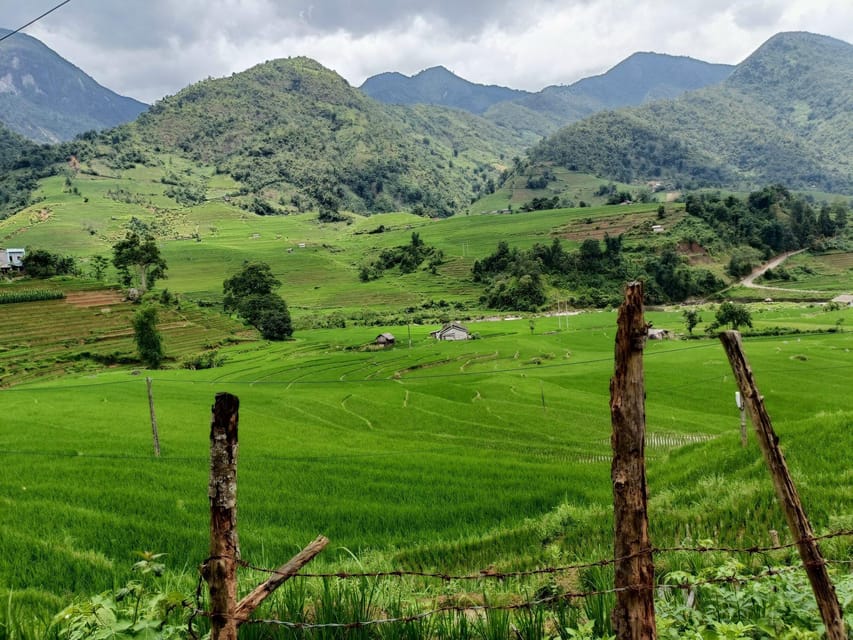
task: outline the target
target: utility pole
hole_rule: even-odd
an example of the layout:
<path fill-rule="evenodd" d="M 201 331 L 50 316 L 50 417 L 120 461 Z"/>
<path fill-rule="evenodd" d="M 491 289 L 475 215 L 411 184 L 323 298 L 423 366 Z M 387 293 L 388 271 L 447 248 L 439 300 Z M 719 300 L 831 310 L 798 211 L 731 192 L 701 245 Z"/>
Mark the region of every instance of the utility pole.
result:
<path fill-rule="evenodd" d="M 159 437 L 155 411 L 152 388 L 152 381 L 151 377 L 146 377 L 147 388 L 150 418 L 152 430 L 154 453 L 156 457 L 160 457 L 161 452 L 160 450 Z"/>

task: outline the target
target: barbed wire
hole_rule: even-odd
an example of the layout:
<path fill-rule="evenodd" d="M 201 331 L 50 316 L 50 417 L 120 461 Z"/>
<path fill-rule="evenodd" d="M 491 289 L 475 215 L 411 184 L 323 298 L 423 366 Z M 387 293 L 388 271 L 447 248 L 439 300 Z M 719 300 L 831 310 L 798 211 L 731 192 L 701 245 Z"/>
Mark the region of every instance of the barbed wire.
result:
<path fill-rule="evenodd" d="M 474 581 L 488 579 L 502 580 L 564 573 L 598 567 L 606 567 L 625 560 L 648 555 L 683 552 L 707 553 L 712 552 L 738 554 L 762 555 L 775 551 L 788 550 L 795 547 L 802 542 L 816 542 L 841 537 L 853 537 L 853 530 L 839 530 L 816 536 L 812 536 L 793 542 L 769 546 L 731 547 L 721 546 L 692 546 L 653 547 L 620 557 L 567 565 L 515 571 L 499 571 L 493 568 L 484 569 L 476 573 L 455 575 L 444 572 L 432 572 L 409 570 L 398 570 L 367 572 L 298 573 L 291 577 L 305 578 L 342 579 L 384 578 L 417 577 L 436 579 L 446 582 L 457 581 Z M 236 564 L 251 570 L 277 575 L 282 574 L 279 570 L 257 566 L 241 559 Z M 838 560 L 832 562 L 840 564 L 853 561 Z"/>
<path fill-rule="evenodd" d="M 673 584 L 662 583 L 651 585 L 642 585 L 638 584 L 597 590 L 565 592 L 533 600 L 503 604 L 458 604 L 441 606 L 425 611 L 403 616 L 378 618 L 358 621 L 326 623 L 296 622 L 275 619 L 259 619 L 231 618 L 241 624 L 280 626 L 298 630 L 351 629 L 391 624 L 408 624 L 439 615 L 450 613 L 471 613 L 493 611 L 507 611 L 530 610 L 538 607 L 575 600 L 615 594 L 626 591 L 660 590 L 679 590 L 686 591 L 713 584 L 740 584 L 769 578 L 804 569 L 805 565 L 800 564 L 777 568 L 769 567 L 760 573 L 746 576 L 737 574 L 716 576 L 700 580 L 686 581 Z M 209 617 L 211 613 L 195 609 L 192 615 Z"/>

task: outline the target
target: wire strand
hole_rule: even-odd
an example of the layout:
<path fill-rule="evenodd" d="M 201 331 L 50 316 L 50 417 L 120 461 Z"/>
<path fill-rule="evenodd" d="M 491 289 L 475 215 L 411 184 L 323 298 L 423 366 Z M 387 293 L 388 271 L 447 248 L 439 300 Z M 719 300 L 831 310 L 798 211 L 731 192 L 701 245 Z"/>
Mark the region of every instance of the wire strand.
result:
<path fill-rule="evenodd" d="M 18 33 L 52 13 L 63 6 L 72 1 L 70 0 L 64 0 L 47 11 L 7 34 L 1 37 L 0 38 L 0 42 Z"/>

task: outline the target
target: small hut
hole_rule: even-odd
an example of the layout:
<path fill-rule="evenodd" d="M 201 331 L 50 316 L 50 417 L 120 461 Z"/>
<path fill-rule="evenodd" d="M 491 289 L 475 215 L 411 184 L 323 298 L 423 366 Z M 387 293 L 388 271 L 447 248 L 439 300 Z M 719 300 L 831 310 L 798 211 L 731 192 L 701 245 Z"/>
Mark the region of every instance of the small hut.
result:
<path fill-rule="evenodd" d="M 379 345 L 385 347 L 394 346 L 395 342 L 395 337 L 393 334 L 385 332 L 378 335 L 375 339 L 374 344 Z"/>

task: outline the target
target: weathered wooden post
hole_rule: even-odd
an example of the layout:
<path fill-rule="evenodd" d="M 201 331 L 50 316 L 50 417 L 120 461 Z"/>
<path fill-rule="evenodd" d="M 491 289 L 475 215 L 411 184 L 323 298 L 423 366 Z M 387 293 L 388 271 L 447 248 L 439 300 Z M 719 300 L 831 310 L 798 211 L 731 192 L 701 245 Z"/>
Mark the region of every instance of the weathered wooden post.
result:
<path fill-rule="evenodd" d="M 615 369 L 610 385 L 613 458 L 611 472 L 614 500 L 615 540 L 614 544 L 616 603 L 612 616 L 614 630 L 619 640 L 647 640 L 656 638 L 654 602 L 654 570 L 651 545 L 648 537 L 647 494 L 644 454 L 645 427 L 643 353 L 648 327 L 645 323 L 643 312 L 643 287 L 641 282 L 632 282 L 627 285 L 624 301 L 619 311 L 615 350 Z"/>
<path fill-rule="evenodd" d="M 790 529 L 795 538 L 804 567 L 810 581 L 826 630 L 828 640 L 847 640 L 841 609 L 834 587 L 829 577 L 825 563 L 791 477 L 783 454 L 778 445 L 778 439 L 755 382 L 751 368 L 743 351 L 740 333 L 736 331 L 725 331 L 720 336 L 743 399 L 748 409 L 755 428 L 757 439 L 772 477 L 778 498 L 781 503 Z"/>
<path fill-rule="evenodd" d="M 210 506 L 210 543 L 209 556 L 201 571 L 209 586 L 210 600 L 211 640 L 237 640 L 238 627 L 249 618 L 258 606 L 280 586 L 323 550 L 329 541 L 323 536 L 319 536 L 289 561 L 274 571 L 272 576 L 240 601 L 237 601 L 237 567 L 240 556 L 237 528 L 237 470 L 239 399 L 231 394 L 218 393 L 213 404 L 210 436 L 211 464 L 208 491 Z"/>
<path fill-rule="evenodd" d="M 209 557 L 204 568 L 204 576 L 209 586 L 211 606 L 211 640 L 237 640 L 237 620 L 235 614 L 237 603 L 237 580 L 236 573 L 239 550 L 237 531 L 237 511 L 236 507 L 239 399 L 231 394 L 217 393 L 213 407 L 210 436 L 211 456 L 210 478 L 208 492 L 210 507 L 210 542 Z"/>
<path fill-rule="evenodd" d="M 149 409 L 152 431 L 154 452 L 156 457 L 160 457 L 160 444 L 153 398 L 152 385 L 152 380 L 150 377 L 146 377 L 147 388 L 149 407 Z"/>

